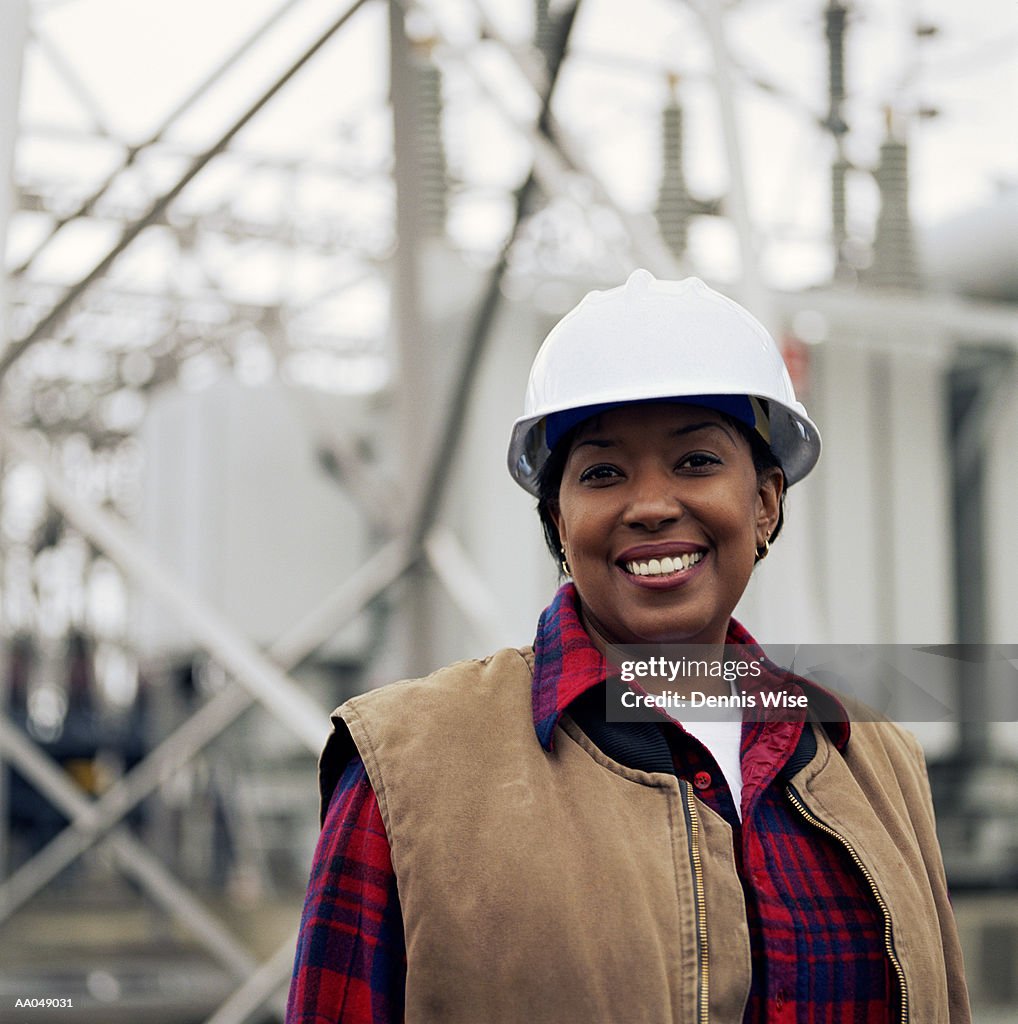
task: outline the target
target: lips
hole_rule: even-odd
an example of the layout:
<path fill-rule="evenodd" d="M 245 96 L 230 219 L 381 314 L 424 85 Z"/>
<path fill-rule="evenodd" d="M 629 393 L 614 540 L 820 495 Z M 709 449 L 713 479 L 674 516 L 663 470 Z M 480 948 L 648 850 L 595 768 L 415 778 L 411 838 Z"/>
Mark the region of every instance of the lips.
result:
<path fill-rule="evenodd" d="M 641 545 L 626 549 L 616 561 L 617 566 L 626 574 L 636 580 L 659 581 L 678 581 L 686 576 L 701 562 L 708 552 L 703 546 L 685 542 L 672 542 L 649 545 Z"/>

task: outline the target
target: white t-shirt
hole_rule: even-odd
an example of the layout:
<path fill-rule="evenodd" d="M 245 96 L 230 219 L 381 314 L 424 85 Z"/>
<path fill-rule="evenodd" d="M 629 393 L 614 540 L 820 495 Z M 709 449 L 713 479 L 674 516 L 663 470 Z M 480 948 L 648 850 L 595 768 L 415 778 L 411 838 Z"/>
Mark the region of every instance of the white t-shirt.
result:
<path fill-rule="evenodd" d="M 687 732 L 696 737 L 713 756 L 723 774 L 730 790 L 738 817 L 742 821 L 741 808 L 742 778 L 740 753 L 741 749 L 742 717 L 741 708 L 713 709 L 701 716 L 689 716 L 683 719 L 677 715 L 671 716 L 682 725 Z M 737 694 L 732 683 L 732 695 Z"/>

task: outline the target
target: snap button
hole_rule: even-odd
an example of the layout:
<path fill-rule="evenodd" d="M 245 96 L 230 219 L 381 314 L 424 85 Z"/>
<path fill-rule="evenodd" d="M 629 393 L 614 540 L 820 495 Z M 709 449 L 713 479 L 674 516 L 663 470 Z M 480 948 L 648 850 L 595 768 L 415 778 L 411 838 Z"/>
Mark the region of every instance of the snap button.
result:
<path fill-rule="evenodd" d="M 708 788 L 712 783 L 711 775 L 705 771 L 701 771 L 696 773 L 693 780 L 695 787 L 702 790 Z"/>

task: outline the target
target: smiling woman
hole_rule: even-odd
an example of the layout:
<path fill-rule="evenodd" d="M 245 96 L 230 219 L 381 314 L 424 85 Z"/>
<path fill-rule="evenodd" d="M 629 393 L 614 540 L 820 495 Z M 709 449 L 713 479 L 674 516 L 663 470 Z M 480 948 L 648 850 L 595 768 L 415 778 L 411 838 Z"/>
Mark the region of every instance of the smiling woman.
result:
<path fill-rule="evenodd" d="M 653 642 L 723 644 L 731 613 L 747 585 L 758 551 L 768 544 L 776 526 L 784 480 L 779 467 L 756 471 L 749 442 L 720 412 L 694 405 L 654 403 L 613 408 L 587 420 L 576 430 L 568 447 L 559 493 L 550 510 L 572 576 L 583 599 L 581 618 L 595 644 Z"/>
<path fill-rule="evenodd" d="M 323 828 L 308 889 L 288 1009 L 289 1024 L 418 1021 L 439 1024 L 627 1024 L 631 1021 L 734 1024 L 915 1021 L 966 1024 L 969 1013 L 959 948 L 946 888 L 921 750 L 913 738 L 889 722 L 852 721 L 840 704 L 809 681 L 781 674 L 732 615 L 753 571 L 781 529 L 785 489 L 808 473 L 820 454 L 819 434 L 796 397 L 772 338 L 745 310 L 695 279 L 667 283 L 637 270 L 623 287 L 589 294 L 549 335 L 534 362 L 522 417 L 512 427 L 509 472 L 535 498 L 551 552 L 569 577 L 540 618 L 534 643 L 356 697 L 334 712 L 335 729 L 321 760 Z M 707 645 L 707 659 L 652 658 L 678 687 L 677 665 L 706 665 L 701 705 L 720 709 L 716 721 L 683 718 L 681 699 L 646 697 L 648 721 L 615 722 L 607 706 L 616 685 L 605 652 L 617 643 Z M 740 717 L 755 702 L 755 686 L 766 714 Z"/>

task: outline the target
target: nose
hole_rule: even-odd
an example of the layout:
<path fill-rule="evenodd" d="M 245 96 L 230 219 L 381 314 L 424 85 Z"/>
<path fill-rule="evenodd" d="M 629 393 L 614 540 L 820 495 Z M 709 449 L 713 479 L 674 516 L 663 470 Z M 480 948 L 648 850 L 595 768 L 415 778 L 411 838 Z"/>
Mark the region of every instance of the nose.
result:
<path fill-rule="evenodd" d="M 629 482 L 628 500 L 622 516 L 624 524 L 636 530 L 655 532 L 679 520 L 684 514 L 684 506 L 675 491 L 675 478 L 670 474 L 648 472 L 634 475 Z"/>

